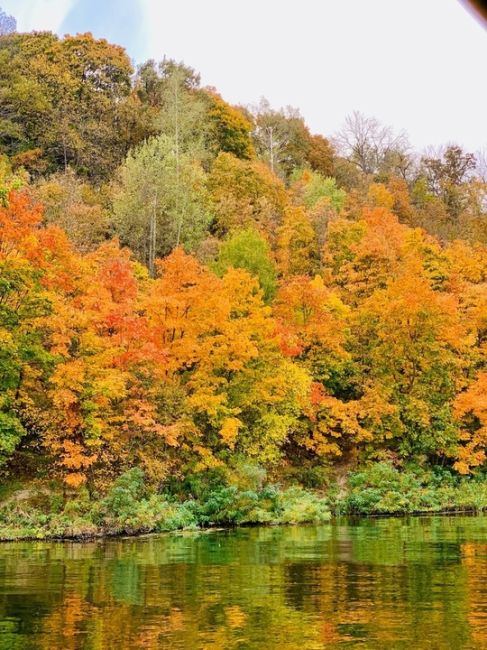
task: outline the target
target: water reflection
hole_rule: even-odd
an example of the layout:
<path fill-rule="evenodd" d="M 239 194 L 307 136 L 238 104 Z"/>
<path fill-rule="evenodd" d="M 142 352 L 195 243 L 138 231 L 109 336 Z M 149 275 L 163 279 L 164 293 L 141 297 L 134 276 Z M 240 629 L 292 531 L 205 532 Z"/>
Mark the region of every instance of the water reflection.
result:
<path fill-rule="evenodd" d="M 487 649 L 487 517 L 439 517 L 350 521 L 315 527 L 247 529 L 82 543 L 13 543 L 0 546 L 0 650 L 34 648 L 54 650 L 154 648 L 290 649 L 311 650 L 319 648 L 426 649 Z"/>

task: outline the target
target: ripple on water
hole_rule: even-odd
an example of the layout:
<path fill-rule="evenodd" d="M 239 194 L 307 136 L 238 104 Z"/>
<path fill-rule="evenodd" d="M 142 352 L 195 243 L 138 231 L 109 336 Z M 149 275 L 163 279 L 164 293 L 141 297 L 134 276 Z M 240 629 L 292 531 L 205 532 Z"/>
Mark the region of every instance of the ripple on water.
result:
<path fill-rule="evenodd" d="M 258 528 L 77 543 L 25 542 L 0 545 L 0 650 L 30 648 L 106 650 L 112 648 L 192 648 L 311 650 L 319 648 L 424 649 L 487 649 L 487 518 L 459 516 L 340 521 L 317 527 Z"/>

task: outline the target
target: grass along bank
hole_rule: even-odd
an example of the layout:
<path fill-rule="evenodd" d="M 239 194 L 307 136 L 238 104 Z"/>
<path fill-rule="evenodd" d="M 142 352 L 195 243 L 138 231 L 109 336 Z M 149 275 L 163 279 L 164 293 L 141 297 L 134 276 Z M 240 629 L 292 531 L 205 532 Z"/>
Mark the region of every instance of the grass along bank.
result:
<path fill-rule="evenodd" d="M 131 535 L 222 526 L 323 523 L 336 515 L 401 515 L 418 513 L 465 512 L 480 512 L 487 509 L 487 477 L 461 477 L 443 468 L 423 470 L 418 467 L 398 468 L 387 462 L 379 462 L 349 473 L 345 485 L 328 476 L 325 485 L 311 488 L 300 485 L 281 486 L 268 481 L 264 470 L 252 464 L 244 464 L 230 474 L 214 472 L 190 478 L 180 486 L 167 485 L 159 492 L 147 485 L 141 470 L 133 469 L 121 475 L 104 495 L 96 494 L 90 496 L 86 489 L 79 490 L 75 497 L 65 499 L 58 484 L 49 483 L 4 487 L 3 501 L 0 505 L 0 540 L 64 538 L 73 539 L 126 534 Z"/>

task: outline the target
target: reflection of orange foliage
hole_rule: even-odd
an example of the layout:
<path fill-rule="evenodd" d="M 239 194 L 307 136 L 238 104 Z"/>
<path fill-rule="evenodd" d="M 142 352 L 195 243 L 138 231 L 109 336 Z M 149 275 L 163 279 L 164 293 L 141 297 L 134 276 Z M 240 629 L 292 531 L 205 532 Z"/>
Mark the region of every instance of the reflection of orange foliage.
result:
<path fill-rule="evenodd" d="M 461 547 L 462 565 L 466 566 L 466 572 L 468 584 L 468 621 L 471 632 L 472 638 L 479 648 L 487 647 L 487 625 L 485 613 L 485 577 L 487 574 L 487 544 L 469 543 L 463 543 Z"/>
<path fill-rule="evenodd" d="M 337 630 L 336 624 L 329 621 L 325 621 L 321 623 L 321 639 L 325 645 L 334 644 L 344 640 L 343 636 Z"/>
<path fill-rule="evenodd" d="M 62 644 L 63 650 L 78 650 L 82 626 L 90 614 L 90 606 L 80 595 L 70 592 L 64 598 L 60 607 L 54 609 L 46 618 L 43 622 L 42 629 L 40 636 L 40 647 L 46 650 L 50 650 L 53 646 L 53 640 L 62 640 Z"/>
<path fill-rule="evenodd" d="M 225 613 L 228 624 L 231 628 L 239 628 L 243 627 L 246 622 L 247 618 L 246 614 L 242 610 L 239 606 L 233 605 L 235 606 L 229 606 L 225 608 Z"/>

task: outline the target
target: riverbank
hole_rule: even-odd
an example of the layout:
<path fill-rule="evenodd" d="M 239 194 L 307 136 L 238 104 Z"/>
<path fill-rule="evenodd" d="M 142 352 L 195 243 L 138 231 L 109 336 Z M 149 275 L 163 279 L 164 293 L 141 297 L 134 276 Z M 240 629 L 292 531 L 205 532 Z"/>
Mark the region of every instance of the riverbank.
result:
<path fill-rule="evenodd" d="M 108 536 L 133 535 L 181 530 L 252 525 L 268 525 L 319 524 L 341 515 L 373 516 L 382 515 L 431 514 L 453 512 L 481 512 L 487 509 L 487 480 L 483 478 L 461 478 L 444 470 L 400 470 L 387 463 L 378 463 L 348 474 L 345 481 L 330 480 L 326 486 L 312 489 L 297 485 L 283 486 L 266 481 L 265 475 L 250 465 L 233 484 L 211 480 L 201 483 L 186 494 L 172 491 L 154 492 L 147 486 L 142 471 L 133 469 L 119 477 L 105 495 L 90 495 L 83 489 L 67 500 L 54 483 L 38 483 L 13 487 L 0 505 L 0 540 L 7 541 L 25 539 L 84 539 Z"/>

